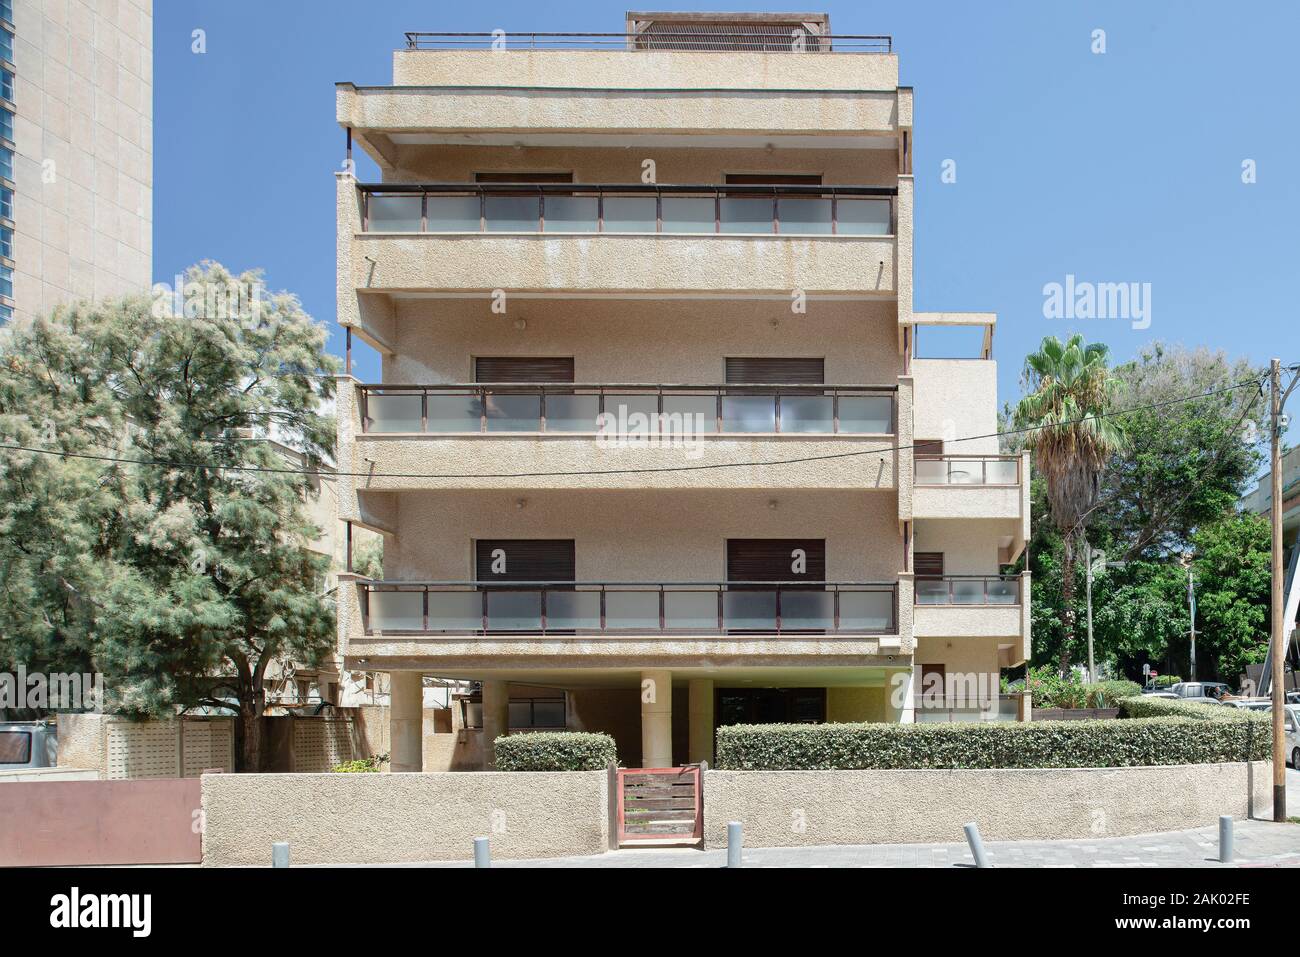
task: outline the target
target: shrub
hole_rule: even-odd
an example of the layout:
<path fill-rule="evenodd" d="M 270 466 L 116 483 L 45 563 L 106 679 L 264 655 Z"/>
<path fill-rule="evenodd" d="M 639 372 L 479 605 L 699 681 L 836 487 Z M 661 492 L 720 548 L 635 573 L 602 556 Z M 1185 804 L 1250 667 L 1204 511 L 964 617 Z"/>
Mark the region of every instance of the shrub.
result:
<path fill-rule="evenodd" d="M 345 762 L 332 768 L 331 771 L 337 773 L 357 773 L 380 772 L 382 764 L 387 763 L 390 756 L 387 753 Z"/>
<path fill-rule="evenodd" d="M 1153 684 L 1156 689 L 1164 689 L 1182 682 L 1181 676 L 1169 674 L 1160 674 L 1153 680 Z"/>
<path fill-rule="evenodd" d="M 751 725 L 722 727 L 717 730 L 717 768 L 736 770 L 1077 768 L 1209 763 L 1268 759 L 1271 739 L 1268 722 L 1254 713 L 1212 705 L 1187 705 L 1166 700 L 1160 703 L 1179 709 L 1196 708 L 1195 712 L 1164 710 L 1151 716 L 1117 720 L 900 724 Z M 1123 715 L 1134 700 L 1133 710 L 1141 710 L 1148 699 L 1124 698 L 1119 704 Z"/>
<path fill-rule="evenodd" d="M 1122 679 L 1112 679 L 1091 684 L 1086 686 L 1088 691 L 1088 707 L 1097 708 L 1106 708 L 1117 707 L 1119 701 L 1123 698 L 1141 695 L 1141 686 L 1135 682 Z"/>
<path fill-rule="evenodd" d="M 616 747 L 613 737 L 603 733 L 565 732 L 533 732 L 498 737 L 495 741 L 496 765 L 499 771 L 580 771 L 605 769 L 610 761 L 616 761 Z"/>

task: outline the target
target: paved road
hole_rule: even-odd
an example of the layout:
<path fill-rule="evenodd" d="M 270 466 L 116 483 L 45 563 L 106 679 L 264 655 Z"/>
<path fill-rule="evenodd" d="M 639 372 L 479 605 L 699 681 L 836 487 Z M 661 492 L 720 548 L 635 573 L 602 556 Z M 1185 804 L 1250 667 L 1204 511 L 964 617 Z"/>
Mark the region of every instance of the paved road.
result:
<path fill-rule="evenodd" d="M 1219 863 L 1217 826 L 1155 835 L 1083 841 L 988 842 L 986 846 L 994 866 L 1027 867 L 1300 867 L 1300 825 L 1259 821 L 1238 821 L 1235 826 L 1236 859 L 1232 866 Z M 974 863 L 966 843 L 938 844 L 846 846 L 801 848 L 747 848 L 742 857 L 745 867 L 971 867 Z M 493 861 L 495 867 L 644 867 L 717 868 L 725 865 L 726 850 L 657 849 L 649 850 L 621 850 L 593 856 L 522 861 Z M 399 866 L 424 867 L 468 867 L 470 862 L 442 862 Z"/>

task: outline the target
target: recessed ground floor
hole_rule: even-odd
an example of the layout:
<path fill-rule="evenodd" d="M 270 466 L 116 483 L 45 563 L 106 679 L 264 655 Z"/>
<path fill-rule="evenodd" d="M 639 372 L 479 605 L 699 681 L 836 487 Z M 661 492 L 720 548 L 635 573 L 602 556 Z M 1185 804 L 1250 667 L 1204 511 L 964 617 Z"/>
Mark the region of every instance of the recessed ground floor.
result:
<path fill-rule="evenodd" d="M 592 667 L 512 668 L 498 659 L 481 668 L 448 670 L 432 659 L 425 668 L 390 671 L 389 746 L 393 771 L 489 769 L 494 766 L 493 742 L 502 734 L 555 730 L 603 732 L 615 739 L 620 764 L 626 767 L 669 767 L 715 761 L 716 729 L 737 724 L 1017 720 L 1025 717 L 1022 701 L 999 694 L 1000 670 L 1007 660 L 1006 642 L 995 638 L 919 639 L 915 655 L 861 666 L 767 665 L 717 667 L 702 661 L 622 667 L 600 663 Z M 451 696 L 448 708 L 433 721 L 424 708 L 424 676 L 463 682 L 463 692 Z"/>

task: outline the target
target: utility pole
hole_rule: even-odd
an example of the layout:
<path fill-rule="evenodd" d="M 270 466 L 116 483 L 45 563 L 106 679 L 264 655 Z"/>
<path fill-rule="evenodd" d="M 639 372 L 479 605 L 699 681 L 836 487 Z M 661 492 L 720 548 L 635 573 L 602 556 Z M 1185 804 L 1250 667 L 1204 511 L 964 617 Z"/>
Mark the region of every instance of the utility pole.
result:
<path fill-rule="evenodd" d="M 1300 371 L 1296 372 L 1285 396 L 1281 389 L 1281 361 L 1274 357 L 1270 366 L 1271 486 L 1271 501 L 1270 514 L 1272 530 L 1271 579 L 1271 711 L 1273 730 L 1273 808 L 1275 822 L 1286 822 L 1286 776 L 1284 722 L 1285 690 L 1284 686 L 1285 632 L 1285 616 L 1283 588 L 1283 518 L 1281 455 L 1282 409 L 1286 399 L 1300 380 Z"/>
<path fill-rule="evenodd" d="M 1196 631 L 1195 627 L 1196 607 L 1194 584 L 1194 573 L 1191 554 L 1189 553 L 1187 561 L 1188 581 L 1187 585 L 1190 619 L 1190 672 L 1189 681 L 1197 681 L 1196 652 Z"/>

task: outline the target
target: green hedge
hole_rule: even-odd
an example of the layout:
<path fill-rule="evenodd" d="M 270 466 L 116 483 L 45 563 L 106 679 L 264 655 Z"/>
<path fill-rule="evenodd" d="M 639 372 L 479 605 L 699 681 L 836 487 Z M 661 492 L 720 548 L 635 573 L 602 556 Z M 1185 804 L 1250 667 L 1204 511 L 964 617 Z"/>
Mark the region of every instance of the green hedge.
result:
<path fill-rule="evenodd" d="M 1270 756 L 1271 726 L 1259 714 L 1215 705 L 1193 705 L 1165 700 L 1161 703 L 1171 707 L 1149 717 L 1073 721 L 892 724 L 753 725 L 719 727 L 716 742 L 717 768 L 730 770 L 955 769 L 1116 767 L 1225 762 L 1266 759 Z M 1118 703 L 1122 714 L 1146 709 L 1145 699 L 1127 698 Z M 1203 713 L 1213 708 L 1222 714 Z"/>
<path fill-rule="evenodd" d="M 531 732 L 499 737 L 495 739 L 496 768 L 501 771 L 577 771 L 605 769 L 610 761 L 616 760 L 616 747 L 613 737 L 602 733 L 568 732 Z"/>

